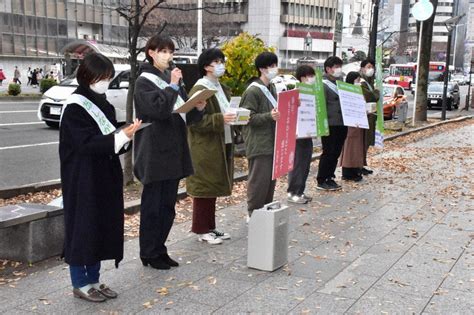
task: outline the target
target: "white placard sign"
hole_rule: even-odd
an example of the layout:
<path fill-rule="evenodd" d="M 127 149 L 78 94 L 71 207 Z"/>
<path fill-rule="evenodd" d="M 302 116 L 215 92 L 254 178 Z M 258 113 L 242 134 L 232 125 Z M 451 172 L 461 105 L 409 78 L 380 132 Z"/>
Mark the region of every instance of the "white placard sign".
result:
<path fill-rule="evenodd" d="M 367 129 L 369 129 L 366 108 L 366 103 L 360 86 L 355 85 L 347 83 L 341 81 L 337 81 L 337 85 L 341 107 L 344 125 L 350 127 L 357 127 Z"/>
<path fill-rule="evenodd" d="M 298 108 L 297 133 L 297 138 L 302 138 L 317 137 L 316 107 L 316 100 L 315 93 L 312 87 L 301 84 L 297 87 L 300 89 L 300 105 Z"/>

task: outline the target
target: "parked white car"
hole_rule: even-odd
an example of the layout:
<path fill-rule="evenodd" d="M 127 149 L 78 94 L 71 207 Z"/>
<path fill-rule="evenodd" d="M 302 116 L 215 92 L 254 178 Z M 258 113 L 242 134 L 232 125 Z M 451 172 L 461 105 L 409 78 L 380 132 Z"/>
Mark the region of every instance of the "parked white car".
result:
<path fill-rule="evenodd" d="M 64 103 L 69 96 L 77 89 L 78 85 L 75 76 L 71 76 L 62 81 L 60 84 L 52 87 L 44 93 L 38 107 L 37 115 L 39 120 L 44 121 L 49 126 L 55 128 L 59 127 L 59 123 L 60 117 Z M 119 64 L 114 65 L 115 71 L 115 75 L 109 86 L 108 90 L 106 93 L 108 101 L 115 107 L 116 113 L 117 121 L 122 122 L 126 121 L 126 102 L 127 98 L 130 74 L 130 65 Z"/>
<path fill-rule="evenodd" d="M 278 94 L 280 92 L 289 90 L 287 86 L 291 85 L 295 86 L 298 81 L 293 75 L 283 74 L 285 75 L 279 75 L 273 79 L 271 81 L 275 86 Z"/>

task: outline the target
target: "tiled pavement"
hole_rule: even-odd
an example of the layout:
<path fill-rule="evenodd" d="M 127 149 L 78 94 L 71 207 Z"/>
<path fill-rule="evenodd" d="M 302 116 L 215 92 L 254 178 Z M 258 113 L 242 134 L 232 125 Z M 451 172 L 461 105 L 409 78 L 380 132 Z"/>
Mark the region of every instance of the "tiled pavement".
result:
<path fill-rule="evenodd" d="M 472 190 L 474 174 L 473 123 L 462 128 L 427 138 L 421 141 L 377 155 L 374 162 L 389 161 L 360 184 L 343 183 L 343 191 L 335 193 L 310 191 L 315 200 L 309 205 L 291 207 L 289 245 L 289 262 L 285 267 L 271 273 L 246 268 L 247 229 L 244 204 L 218 211 L 218 226 L 232 234 L 232 239 L 217 247 L 199 243 L 189 231 L 190 222 L 174 226 L 170 238 L 170 255 L 179 259 L 181 266 L 170 271 L 160 271 L 142 267 L 138 257 L 138 240 L 134 239 L 125 243 L 125 258 L 117 271 L 110 262 L 105 263 L 102 280 L 120 292 L 119 298 L 99 304 L 91 304 L 72 297 L 67 268 L 61 265 L 39 271 L 19 281 L 15 288 L 0 286 L 0 311 L 10 314 L 55 313 L 112 314 L 135 313 L 167 313 L 184 314 L 213 313 L 219 314 L 252 313 L 390 314 L 428 313 L 433 314 L 474 314 L 474 210 Z M 397 166 L 400 161 L 404 162 L 405 169 Z"/>

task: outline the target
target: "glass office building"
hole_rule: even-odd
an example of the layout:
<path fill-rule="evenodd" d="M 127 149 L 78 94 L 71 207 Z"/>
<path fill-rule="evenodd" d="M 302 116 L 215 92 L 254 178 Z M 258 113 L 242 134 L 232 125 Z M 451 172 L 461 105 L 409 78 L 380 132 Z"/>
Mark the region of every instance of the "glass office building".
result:
<path fill-rule="evenodd" d="M 7 73 L 12 71 L 14 65 L 18 65 L 21 70 L 25 69 L 29 66 L 34 67 L 44 67 L 48 65 L 61 62 L 63 57 L 62 48 L 71 42 L 80 39 L 118 46 L 127 46 L 127 23 L 113 8 L 120 4 L 131 0 L 0 0 L 0 67 L 4 68 Z"/>

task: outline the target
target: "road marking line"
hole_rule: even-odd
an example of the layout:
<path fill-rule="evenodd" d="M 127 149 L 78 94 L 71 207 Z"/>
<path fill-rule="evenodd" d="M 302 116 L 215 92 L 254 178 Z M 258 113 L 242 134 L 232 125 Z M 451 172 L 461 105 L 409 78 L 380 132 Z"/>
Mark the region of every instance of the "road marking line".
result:
<path fill-rule="evenodd" d="M 14 146 L 4 147 L 0 147 L 0 150 L 16 149 L 21 148 L 25 148 L 37 146 L 41 146 L 50 145 L 59 144 L 59 142 L 57 141 L 55 142 L 50 142 L 44 143 L 32 144 L 24 145 Z"/>
<path fill-rule="evenodd" d="M 36 110 L 19 110 L 15 111 L 0 111 L 0 114 L 4 114 L 17 113 L 35 113 L 38 111 Z"/>
<path fill-rule="evenodd" d="M 27 125 L 33 125 L 40 124 L 44 124 L 44 122 L 26 122 L 22 123 L 12 123 L 0 124 L 0 127 L 9 126 Z"/>

